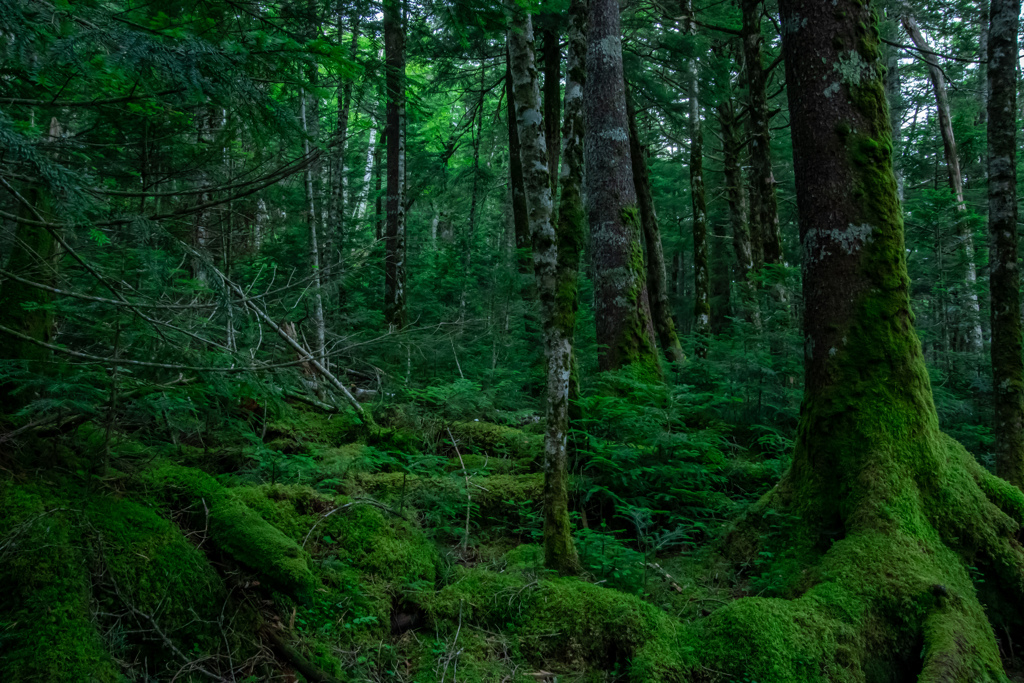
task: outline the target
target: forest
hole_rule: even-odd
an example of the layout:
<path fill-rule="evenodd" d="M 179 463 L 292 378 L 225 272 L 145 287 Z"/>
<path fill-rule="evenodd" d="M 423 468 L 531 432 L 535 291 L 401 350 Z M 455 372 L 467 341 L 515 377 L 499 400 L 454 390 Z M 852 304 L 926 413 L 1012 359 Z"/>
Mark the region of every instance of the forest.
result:
<path fill-rule="evenodd" d="M 1024 681 L 1024 366 L 1018 221 L 1018 129 L 1024 119 L 1020 0 L 0 0 L 0 680 L 13 682 L 596 683 L 967 683 Z"/>

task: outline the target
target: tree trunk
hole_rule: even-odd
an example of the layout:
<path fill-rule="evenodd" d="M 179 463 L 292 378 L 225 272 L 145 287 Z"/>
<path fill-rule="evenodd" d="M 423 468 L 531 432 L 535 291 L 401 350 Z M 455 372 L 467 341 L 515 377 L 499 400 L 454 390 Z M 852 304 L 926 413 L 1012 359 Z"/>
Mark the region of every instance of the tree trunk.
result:
<path fill-rule="evenodd" d="M 727 246 L 728 238 L 727 224 L 724 220 L 718 219 L 712 225 L 712 240 L 710 245 L 711 275 L 710 295 L 711 313 L 710 325 L 712 334 L 721 334 L 727 327 L 732 314 L 731 297 L 731 260 L 729 250 Z"/>
<path fill-rule="evenodd" d="M 646 248 L 647 262 L 647 285 L 653 323 L 662 348 L 670 362 L 681 362 L 685 359 L 675 327 L 668 289 L 664 252 L 653 199 L 645 154 L 640 143 L 633 101 L 627 88 L 626 98 L 629 127 L 631 164 Z"/>
<path fill-rule="evenodd" d="M 634 182 L 629 162 L 629 142 L 621 43 L 619 8 L 616 0 L 591 0 L 589 11 L 587 69 L 584 100 L 585 118 L 586 199 L 594 274 L 595 311 L 599 349 L 599 368 L 603 371 L 629 368 L 638 379 L 660 381 L 662 374 L 654 336 L 646 283 L 640 221 Z"/>
<path fill-rule="evenodd" d="M 404 11 L 402 0 L 384 0 L 385 70 L 386 74 L 387 176 L 385 280 L 384 316 L 390 331 L 400 330 L 406 326 L 405 287 L 406 230 L 405 137 L 406 118 L 405 105 L 405 86 L 406 80 Z"/>
<path fill-rule="evenodd" d="M 549 171 L 547 167 L 547 145 L 542 121 L 539 79 L 535 63 L 534 36 L 530 15 L 518 9 L 513 13 L 508 36 L 509 55 L 513 79 L 517 125 L 520 141 L 533 250 L 533 262 L 542 309 L 547 367 L 547 422 L 545 436 L 544 538 L 545 566 L 564 574 L 576 573 L 581 569 L 572 539 L 568 511 L 566 442 L 568 413 L 568 381 L 571 373 L 572 337 L 566 335 L 565 322 L 556 316 L 559 293 L 558 242 L 553 220 L 553 205 Z"/>
<path fill-rule="evenodd" d="M 486 61 L 481 58 L 480 67 L 481 71 L 479 97 L 475 106 L 474 127 L 472 138 L 473 154 L 473 169 L 469 215 L 464 237 L 463 252 L 463 282 L 460 295 L 460 320 L 466 320 L 466 311 L 467 297 L 472 275 L 472 252 L 475 239 L 476 218 L 478 211 L 478 202 L 483 203 L 479 198 L 480 176 L 480 149 L 484 115 L 483 111 L 486 87 Z"/>
<path fill-rule="evenodd" d="M 531 273 L 531 241 L 521 158 L 521 149 L 516 121 L 514 89 L 509 55 L 506 50 L 506 91 L 509 149 L 510 182 L 512 201 L 512 211 L 518 271 L 525 275 Z"/>
<path fill-rule="evenodd" d="M 695 356 L 706 359 L 708 339 L 711 333 L 710 276 L 707 235 L 707 220 L 705 190 L 703 175 L 703 141 L 700 115 L 698 62 L 694 57 L 688 65 L 690 94 L 688 98 L 691 139 L 689 168 L 693 217 L 692 228 L 694 255 L 694 272 L 695 294 L 694 312 Z M 686 30 L 692 35 L 696 35 L 696 25 L 691 19 Z M 692 4 L 690 0 L 685 0 L 688 16 L 692 16 Z"/>
<path fill-rule="evenodd" d="M 345 178 L 346 174 L 345 155 L 347 147 L 348 127 L 353 88 L 353 78 L 347 78 L 338 93 L 336 129 L 331 154 L 331 187 L 328 205 L 327 225 L 329 231 L 325 237 L 329 242 L 335 242 L 334 248 L 327 250 L 327 259 L 337 261 L 337 271 L 331 275 L 336 283 L 338 295 L 338 308 L 344 310 L 346 298 L 345 289 L 343 284 L 345 253 Z M 359 15 L 354 13 L 352 19 L 350 59 L 355 60 L 357 53 L 359 29 Z M 339 18 L 339 34 L 341 33 L 341 23 Z"/>
<path fill-rule="evenodd" d="M 770 116 L 767 94 L 767 75 L 764 68 L 762 51 L 763 39 L 760 26 L 762 0 L 741 0 L 742 27 L 741 31 L 749 110 L 748 125 L 750 141 L 751 189 L 750 196 L 751 234 L 758 242 L 755 254 L 755 268 L 759 269 L 762 264 L 777 264 L 782 262 L 782 243 L 771 155 Z"/>
<path fill-rule="evenodd" d="M 559 134 L 561 91 L 561 53 L 559 39 L 560 14 L 546 14 L 539 17 L 538 21 L 544 23 L 541 32 L 543 56 L 543 71 L 544 75 L 543 94 L 544 116 L 548 166 L 551 176 L 552 196 L 556 200 L 559 183 L 559 160 L 561 139 Z"/>
<path fill-rule="evenodd" d="M 313 169 L 311 164 L 304 170 L 304 179 L 310 267 L 312 272 L 312 288 L 313 306 L 312 317 L 315 330 L 315 347 L 311 350 L 322 366 L 329 370 L 329 363 L 325 355 L 326 345 L 326 328 L 323 309 L 322 286 L 322 274 L 320 266 L 320 252 L 318 242 L 318 230 L 315 207 L 315 196 L 313 182 Z M 303 142 L 303 153 L 308 157 L 310 153 L 309 128 L 307 117 L 307 95 L 303 93 L 300 106 L 303 131 L 305 135 Z"/>
<path fill-rule="evenodd" d="M 991 0 L 988 39 L 988 175 L 989 225 L 991 250 L 990 271 L 992 333 L 991 349 L 995 418 L 994 429 L 997 473 L 1020 488 L 1024 488 L 1024 357 L 1022 353 L 1022 339 L 1018 250 L 1016 174 L 1016 63 L 1020 0 Z"/>
<path fill-rule="evenodd" d="M 760 680 L 905 681 L 961 683 L 1004 680 L 997 645 L 969 572 L 981 572 L 988 605 L 1024 598 L 1024 553 L 1015 537 L 1024 518 L 1024 493 L 984 470 L 964 448 L 940 432 L 927 371 L 913 324 L 902 219 L 892 167 L 891 137 L 880 66 L 877 14 L 869 1 L 780 0 L 804 272 L 805 328 L 805 390 L 792 467 L 776 488 L 754 505 L 728 546 L 749 559 L 779 552 L 786 558 L 767 569 L 776 572 L 768 596 L 737 600 L 715 611 L 703 626 L 700 658 L 703 669 Z M 792 524 L 778 525 L 779 515 L 792 515 Z"/>
<path fill-rule="evenodd" d="M 744 193 L 744 189 L 741 158 L 742 144 L 740 140 L 733 99 L 729 98 L 719 105 L 718 110 L 721 133 L 723 141 L 723 155 L 726 196 L 729 209 L 729 221 L 731 227 L 736 266 L 736 279 L 740 296 L 741 313 L 746 321 L 760 327 L 760 318 L 756 294 L 756 289 L 751 277 L 754 266 Z"/>
<path fill-rule="evenodd" d="M 943 144 L 949 183 L 957 201 L 957 233 L 962 246 L 964 262 L 963 291 L 959 296 L 965 317 L 966 351 L 981 352 L 983 342 L 979 301 L 974 289 L 977 280 L 973 239 L 966 216 L 961 169 L 952 125 L 945 78 L 936 55 L 926 40 L 910 11 L 909 5 L 904 4 L 901 20 L 904 28 L 926 62 L 936 101 L 936 106 Z"/>

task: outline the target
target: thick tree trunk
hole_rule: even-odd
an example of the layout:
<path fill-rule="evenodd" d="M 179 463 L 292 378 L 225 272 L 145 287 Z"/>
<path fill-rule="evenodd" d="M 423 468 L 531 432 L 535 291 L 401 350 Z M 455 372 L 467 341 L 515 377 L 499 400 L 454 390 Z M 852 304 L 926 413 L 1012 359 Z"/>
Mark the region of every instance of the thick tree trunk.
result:
<path fill-rule="evenodd" d="M 782 262 L 782 243 L 771 155 L 770 116 L 767 94 L 767 76 L 763 63 L 763 39 L 760 26 L 762 0 L 741 0 L 742 27 L 741 32 L 749 109 L 748 126 L 750 141 L 751 188 L 750 195 L 750 233 L 758 242 L 755 252 L 755 268 L 759 269 L 762 264 L 777 264 Z"/>
<path fill-rule="evenodd" d="M 693 246 L 694 250 L 694 281 L 695 285 L 694 312 L 695 356 L 706 359 L 708 340 L 711 332 L 710 273 L 707 233 L 707 218 L 703 164 L 703 141 L 699 93 L 700 87 L 697 59 L 691 59 L 688 66 L 689 76 L 689 113 L 691 138 L 689 168 L 691 188 Z M 696 24 L 690 20 L 687 30 L 692 35 L 696 35 Z M 688 16 L 692 16 L 692 4 L 690 0 L 685 0 Z"/>
<path fill-rule="evenodd" d="M 962 292 L 959 296 L 965 319 L 963 332 L 966 338 L 966 351 L 981 352 L 983 342 L 979 301 L 974 289 L 977 279 L 973 239 L 966 216 L 961 168 L 952 124 L 945 78 L 937 57 L 922 33 L 910 11 L 909 5 L 904 4 L 901 20 L 904 28 L 926 62 L 936 101 L 936 106 L 947 168 L 949 184 L 957 202 L 957 233 L 963 249 L 964 268 Z"/>
<path fill-rule="evenodd" d="M 744 190 L 741 157 L 742 148 L 733 100 L 728 98 L 718 108 L 720 126 L 723 143 L 723 156 L 726 193 L 736 266 L 735 276 L 740 296 L 740 304 L 742 315 L 746 321 L 760 327 L 760 318 L 756 295 L 756 288 L 751 278 L 754 267 Z"/>
<path fill-rule="evenodd" d="M 988 39 L 988 147 L 991 314 L 992 318 L 992 340 L 991 347 L 995 419 L 994 429 L 997 473 L 1018 487 L 1024 488 L 1024 357 L 1022 353 L 1022 338 L 1018 252 L 1016 173 L 1016 67 L 1020 0 L 991 0 Z"/>
<path fill-rule="evenodd" d="M 584 98 L 585 118 L 586 199 L 594 274 L 595 306 L 600 369 L 604 371 L 628 367 L 640 379 L 660 380 L 662 376 L 648 300 L 641 235 L 640 219 L 631 169 L 621 43 L 619 8 L 616 0 L 591 0 L 588 25 L 587 73 Z"/>
<path fill-rule="evenodd" d="M 685 359 L 675 327 L 669 294 L 664 253 L 650 182 L 645 154 L 640 142 L 633 102 L 627 88 L 627 111 L 629 127 L 631 163 L 647 256 L 647 285 L 653 323 L 662 349 L 671 363 L 681 362 Z"/>
<path fill-rule="evenodd" d="M 566 334 L 564 321 L 558 319 L 559 279 L 558 244 L 553 219 L 553 205 L 549 171 L 547 167 L 547 145 L 542 120 L 539 78 L 535 62 L 534 37 L 530 15 L 520 10 L 512 15 L 508 38 L 510 61 L 513 78 L 517 125 L 520 141 L 533 250 L 533 262 L 542 308 L 547 369 L 547 421 L 544 445 L 545 452 L 544 533 L 545 565 L 561 573 L 578 573 L 579 562 L 572 539 L 568 513 L 566 442 L 567 436 L 569 378 L 571 373 L 572 337 Z"/>
<path fill-rule="evenodd" d="M 1024 553 L 1015 537 L 1024 518 L 1024 493 L 986 471 L 961 446 L 940 432 L 928 375 L 913 324 L 902 219 L 892 167 L 889 122 L 882 81 L 875 7 L 861 0 L 780 0 L 803 260 L 805 313 L 805 391 L 792 467 L 782 482 L 754 506 L 728 546 L 746 556 L 777 552 L 787 559 L 774 565 L 773 597 L 741 599 L 717 610 L 704 624 L 700 658 L 705 669 L 758 680 L 905 681 L 962 683 L 1005 680 L 993 632 L 976 593 L 969 569 L 983 573 L 988 605 L 996 600 L 1019 601 L 1024 595 Z M 794 515 L 792 525 L 777 525 L 778 515 Z M 763 534 L 762 523 L 772 525 L 773 539 Z"/>
<path fill-rule="evenodd" d="M 406 232 L 405 137 L 405 85 L 406 81 L 404 15 L 402 0 L 384 0 L 385 65 L 387 101 L 386 109 L 387 129 L 387 178 L 384 318 L 391 332 L 406 326 L 405 285 Z"/>

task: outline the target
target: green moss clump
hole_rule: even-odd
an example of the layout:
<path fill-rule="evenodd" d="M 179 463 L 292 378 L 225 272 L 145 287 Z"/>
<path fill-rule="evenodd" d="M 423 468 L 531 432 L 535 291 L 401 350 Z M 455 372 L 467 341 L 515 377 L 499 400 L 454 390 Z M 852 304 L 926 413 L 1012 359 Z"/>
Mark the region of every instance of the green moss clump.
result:
<path fill-rule="evenodd" d="M 146 475 L 145 480 L 157 490 L 164 499 L 177 508 L 190 510 L 200 528 L 207 509 L 209 513 L 209 532 L 211 540 L 216 547 L 240 563 L 267 578 L 280 588 L 296 595 L 307 596 L 317 584 L 307 562 L 307 556 L 295 541 L 252 510 L 231 490 L 224 488 L 214 479 L 201 471 L 172 465 L 164 465 Z"/>
<path fill-rule="evenodd" d="M 461 476 L 435 477 L 406 476 L 402 473 L 385 473 L 381 474 L 355 475 L 354 482 L 366 491 L 387 499 L 415 506 L 429 495 L 431 500 L 443 499 L 444 504 L 461 505 L 466 501 L 465 481 Z M 474 518 L 478 520 L 503 519 L 511 513 L 508 502 L 540 501 L 543 494 L 543 474 L 530 474 L 525 475 L 509 475 L 473 476 L 471 480 L 475 485 L 470 492 L 474 513 Z"/>
<path fill-rule="evenodd" d="M 494 458 L 502 458 L 539 464 L 543 454 L 543 436 L 539 434 L 530 434 L 520 430 L 487 422 L 456 422 L 448 427 L 464 458 L 469 452 Z M 441 435 L 448 437 L 446 432 Z"/>
<path fill-rule="evenodd" d="M 0 580 L 4 588 L 0 600 L 0 669 L 7 681 L 121 681 L 122 677 L 92 619 L 92 581 L 88 559 L 81 542 L 82 528 L 75 518 L 77 513 L 44 493 L 4 480 L 0 484 Z"/>

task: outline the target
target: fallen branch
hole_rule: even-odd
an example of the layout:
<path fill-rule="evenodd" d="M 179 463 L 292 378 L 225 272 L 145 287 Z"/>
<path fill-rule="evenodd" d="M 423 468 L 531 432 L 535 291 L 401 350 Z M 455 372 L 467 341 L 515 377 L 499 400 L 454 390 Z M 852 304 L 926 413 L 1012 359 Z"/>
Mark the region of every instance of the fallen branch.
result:
<path fill-rule="evenodd" d="M 303 676 L 311 683 L 341 683 L 341 681 L 318 667 L 305 657 L 295 648 L 286 642 L 280 635 L 269 628 L 264 628 L 263 633 L 270 642 L 275 650 L 285 659 Z"/>

